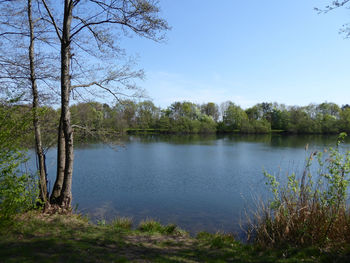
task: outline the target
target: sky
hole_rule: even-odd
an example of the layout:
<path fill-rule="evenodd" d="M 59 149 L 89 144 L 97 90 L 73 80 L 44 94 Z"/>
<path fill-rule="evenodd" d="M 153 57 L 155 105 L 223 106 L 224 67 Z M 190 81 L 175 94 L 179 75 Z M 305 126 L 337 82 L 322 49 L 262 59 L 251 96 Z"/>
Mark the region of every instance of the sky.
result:
<path fill-rule="evenodd" d="M 245 108 L 261 102 L 276 102 L 288 105 L 307 105 L 311 103 L 333 102 L 340 105 L 350 103 L 350 40 L 340 33 L 342 26 L 350 21 L 350 10 L 341 8 L 325 14 L 319 14 L 313 9 L 317 7 L 321 8 L 332 2 L 324 0 L 252 0 L 248 1 L 228 0 L 160 0 L 161 15 L 172 28 L 168 33 L 165 43 L 158 43 L 136 37 L 124 39 L 122 43 L 128 54 L 137 56 L 138 67 L 143 68 L 146 74 L 146 79 L 138 84 L 145 89 L 155 105 L 165 108 L 175 101 L 189 101 L 197 103 L 211 102 L 220 103 L 229 100 Z"/>

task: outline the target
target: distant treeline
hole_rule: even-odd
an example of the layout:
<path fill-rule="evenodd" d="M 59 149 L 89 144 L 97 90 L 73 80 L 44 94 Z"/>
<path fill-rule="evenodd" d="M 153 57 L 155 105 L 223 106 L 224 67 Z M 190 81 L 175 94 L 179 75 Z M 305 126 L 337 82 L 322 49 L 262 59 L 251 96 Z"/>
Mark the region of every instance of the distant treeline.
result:
<path fill-rule="evenodd" d="M 274 131 L 309 134 L 313 133 L 320 134 L 331 134 L 343 131 L 350 132 L 350 105 L 339 106 L 333 103 L 311 104 L 307 106 L 287 106 L 276 103 L 259 103 L 245 110 L 232 102 L 226 102 L 219 105 L 211 102 L 199 105 L 191 102 L 175 102 L 165 109 L 158 108 L 150 101 L 137 102 L 127 100 L 119 102 L 112 107 L 108 105 L 95 102 L 81 103 L 71 107 L 73 123 L 83 127 L 89 127 L 94 130 L 105 129 L 116 130 L 120 132 L 152 132 L 175 133 L 214 133 L 218 132 L 227 133 L 233 132 L 248 133 L 267 133 Z"/>
<path fill-rule="evenodd" d="M 85 136 L 95 132 L 104 131 L 123 133 L 181 133 L 185 134 L 208 133 L 262 133 L 279 132 L 307 134 L 335 134 L 343 131 L 350 132 L 350 105 L 339 106 L 333 103 L 311 104 L 307 106 L 288 106 L 276 103 L 259 103 L 245 110 L 233 102 L 224 102 L 220 106 L 211 102 L 199 105 L 191 102 L 175 102 L 165 109 L 158 108 L 150 101 L 135 102 L 131 100 L 123 100 L 112 106 L 95 102 L 84 102 L 71 106 L 72 121 L 77 134 Z M 57 125 L 59 116 L 58 111 L 48 107 L 42 107 L 43 126 L 51 133 Z M 28 109 L 29 107 L 21 106 Z"/>

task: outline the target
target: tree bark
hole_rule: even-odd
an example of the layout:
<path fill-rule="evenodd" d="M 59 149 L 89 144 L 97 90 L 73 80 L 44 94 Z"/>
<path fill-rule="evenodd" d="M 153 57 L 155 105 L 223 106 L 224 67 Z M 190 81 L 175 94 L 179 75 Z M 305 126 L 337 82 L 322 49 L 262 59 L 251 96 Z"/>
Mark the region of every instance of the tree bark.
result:
<path fill-rule="evenodd" d="M 64 177 L 65 163 L 65 141 L 63 129 L 63 121 L 61 117 L 60 122 L 58 129 L 58 134 L 57 155 L 57 172 L 56 179 L 51 196 L 50 201 L 51 204 L 59 204 L 59 199 L 61 195 L 61 191 L 63 186 Z"/>
<path fill-rule="evenodd" d="M 32 89 L 32 98 L 33 96 L 32 106 L 33 122 L 35 134 L 35 147 L 38 160 L 39 183 L 40 193 L 40 198 L 45 204 L 47 201 L 48 194 L 47 187 L 47 176 L 45 168 L 45 158 L 42 145 L 41 130 L 38 113 L 39 107 L 39 97 L 38 93 L 36 77 L 35 73 L 34 56 L 34 43 L 35 39 L 34 34 L 34 24 L 32 18 L 32 1 L 28 0 L 28 19 L 30 34 L 29 56 L 30 68 L 30 77 Z"/>

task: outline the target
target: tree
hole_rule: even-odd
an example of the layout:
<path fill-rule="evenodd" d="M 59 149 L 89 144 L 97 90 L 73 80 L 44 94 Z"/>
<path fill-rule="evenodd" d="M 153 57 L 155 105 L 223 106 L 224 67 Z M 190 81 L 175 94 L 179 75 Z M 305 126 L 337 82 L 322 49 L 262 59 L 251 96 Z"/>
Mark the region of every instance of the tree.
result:
<path fill-rule="evenodd" d="M 345 107 L 340 114 L 340 125 L 339 125 L 341 130 L 343 131 L 350 132 L 350 107 Z"/>
<path fill-rule="evenodd" d="M 50 5 L 46 0 L 42 0 L 46 12 L 44 17 L 45 21 L 49 21 L 60 43 L 61 65 L 61 114 L 58 134 L 57 175 L 53 193 L 50 201 L 70 210 L 72 198 L 71 188 L 72 182 L 74 153 L 73 148 L 73 128 L 71 123 L 70 100 L 72 92 L 79 93 L 77 88 L 98 88 L 111 94 L 116 98 L 125 95 L 120 90 L 120 86 L 125 87 L 130 90 L 136 86 L 130 81 L 136 77 L 142 77 L 142 71 L 132 71 L 129 65 L 117 68 L 104 67 L 100 65 L 93 66 L 98 58 L 106 59 L 120 50 L 119 46 L 114 41 L 117 37 L 117 29 L 127 32 L 129 30 L 139 36 L 158 41 L 162 39 L 160 32 L 168 29 L 167 23 L 162 19 L 158 17 L 159 10 L 157 1 L 151 0 L 116 0 L 112 1 L 92 0 L 85 1 L 75 0 L 64 0 L 64 4 Z M 93 80 L 89 83 L 84 82 L 91 71 Z M 96 60 L 91 60 L 92 56 Z"/>
<path fill-rule="evenodd" d="M 82 129 L 83 135 L 84 136 L 89 132 L 90 132 L 102 129 L 103 113 L 103 105 L 97 102 L 87 102 L 83 103 L 79 103 L 75 105 L 71 106 L 72 122 L 73 125 L 77 127 L 88 127 L 88 129 Z"/>
<path fill-rule="evenodd" d="M 34 28 L 34 23 L 32 15 L 32 1 L 28 0 L 27 12 L 28 14 L 29 36 L 29 54 L 30 76 L 30 80 L 32 89 L 32 93 L 33 123 L 35 134 L 35 143 L 36 153 L 38 157 L 39 169 L 39 175 L 40 181 L 39 185 L 40 189 L 40 197 L 43 202 L 47 203 L 48 190 L 47 189 L 47 179 L 45 159 L 42 142 L 41 130 L 38 113 L 39 109 L 39 95 L 37 85 L 36 73 L 35 69 L 34 48 L 35 41 Z"/>
<path fill-rule="evenodd" d="M 303 107 L 299 107 L 295 106 L 291 107 L 289 111 L 290 119 L 288 127 L 288 131 L 294 133 L 320 133 L 321 129 L 317 122 L 313 121 L 309 115 L 307 113 Z"/>
<path fill-rule="evenodd" d="M 257 105 L 254 106 L 245 110 L 246 113 L 250 121 L 251 120 L 260 120 L 262 117 L 260 113 L 259 109 Z"/>
<path fill-rule="evenodd" d="M 178 120 L 182 118 L 185 118 L 191 120 L 197 120 L 200 116 L 200 111 L 196 104 L 189 102 L 185 101 L 185 102 L 173 102 L 169 108 L 169 117 L 174 120 Z"/>
<path fill-rule="evenodd" d="M 272 103 L 262 102 L 264 103 L 258 104 L 259 109 L 260 108 L 262 112 L 263 119 L 268 120 L 266 121 L 271 122 L 271 116 L 273 108 L 273 107 Z"/>
<path fill-rule="evenodd" d="M 212 102 L 208 102 L 210 103 L 202 104 L 200 107 L 202 115 L 203 114 L 208 115 L 206 116 L 211 116 L 215 122 L 217 122 L 219 118 L 219 109 L 218 105 Z"/>
<path fill-rule="evenodd" d="M 136 115 L 137 107 L 136 103 L 132 100 L 122 100 L 124 101 L 120 101 L 116 107 L 115 107 L 119 113 L 118 115 L 122 116 L 122 119 L 125 124 L 125 127 L 122 128 L 136 128 L 137 123 L 136 122 Z"/>
<path fill-rule="evenodd" d="M 47 201 L 47 177 L 45 167 L 45 159 L 40 121 L 40 100 L 44 101 L 44 93 L 39 90 L 39 81 L 47 87 L 54 78 L 50 72 L 51 68 L 48 64 L 48 60 L 53 61 L 46 52 L 35 53 L 35 44 L 50 43 L 50 39 L 46 38 L 47 32 L 43 21 L 39 18 L 38 2 L 34 0 L 36 8 L 33 8 L 33 0 L 21 0 L 7 1 L 1 1 L 0 16 L 0 34 L 2 42 L 0 50 L 0 76 L 1 84 L 8 90 L 6 92 L 25 93 L 24 99 L 29 99 L 31 96 L 32 104 L 32 118 L 34 131 L 35 147 L 38 163 L 38 172 L 40 180 L 39 186 L 40 188 L 40 198 L 45 204 Z"/>
<path fill-rule="evenodd" d="M 271 113 L 271 128 L 277 130 L 287 130 L 288 126 L 289 118 L 289 114 L 287 110 L 283 110 L 275 108 L 274 108 Z"/>
<path fill-rule="evenodd" d="M 224 124 L 228 127 L 233 130 L 236 129 L 240 130 L 244 121 L 248 121 L 248 117 L 244 110 L 239 106 L 238 106 L 231 102 L 224 113 L 223 120 Z"/>
<path fill-rule="evenodd" d="M 154 128 L 157 121 L 158 121 L 160 113 L 160 109 L 155 106 L 152 101 L 146 100 L 148 101 L 143 101 L 138 103 L 137 106 L 136 117 L 138 125 L 139 128 L 143 128 L 145 129 L 150 128 Z"/>

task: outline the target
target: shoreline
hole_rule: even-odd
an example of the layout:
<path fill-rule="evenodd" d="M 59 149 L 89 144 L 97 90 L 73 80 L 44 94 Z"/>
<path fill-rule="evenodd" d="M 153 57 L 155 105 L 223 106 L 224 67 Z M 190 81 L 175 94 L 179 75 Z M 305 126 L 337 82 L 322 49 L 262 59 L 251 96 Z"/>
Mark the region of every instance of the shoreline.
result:
<path fill-rule="evenodd" d="M 163 226 L 154 221 L 144 221 L 135 230 L 131 229 L 130 220 L 121 218 L 109 224 L 100 223 L 96 225 L 89 223 L 87 219 L 78 214 L 64 215 L 46 215 L 36 211 L 32 211 L 19 216 L 12 222 L 12 226 L 0 229 L 3 238 L 0 241 L 0 262 L 298 262 L 302 261 L 311 262 L 342 262 L 349 260 L 345 250 L 341 251 L 323 250 L 314 247 L 304 248 L 284 248 L 276 249 L 260 248 L 252 244 L 244 244 L 238 241 L 231 234 L 212 234 L 201 232 L 195 237 L 190 237 L 186 232 L 173 225 Z"/>

